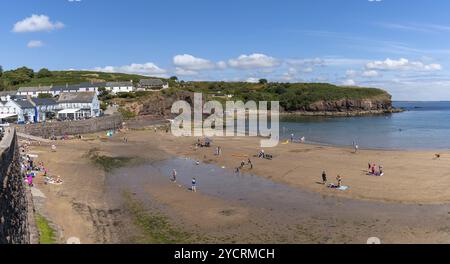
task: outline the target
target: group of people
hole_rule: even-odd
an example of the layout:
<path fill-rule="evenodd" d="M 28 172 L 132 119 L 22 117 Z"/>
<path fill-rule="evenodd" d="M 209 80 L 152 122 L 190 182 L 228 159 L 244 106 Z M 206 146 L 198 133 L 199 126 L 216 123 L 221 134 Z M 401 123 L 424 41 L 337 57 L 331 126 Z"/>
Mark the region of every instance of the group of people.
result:
<path fill-rule="evenodd" d="M 383 170 L 383 166 L 382 165 L 378 165 L 378 166 L 374 163 L 370 163 L 369 161 L 368 166 L 369 175 L 378 176 L 383 176 L 384 174 Z"/>
<path fill-rule="evenodd" d="M 190 190 L 193 192 L 197 192 L 197 179 L 194 177 L 193 177 L 191 182 L 191 186 Z M 175 183 L 177 182 L 177 173 L 176 169 L 173 169 L 172 172 L 172 176 L 171 181 Z"/>
<path fill-rule="evenodd" d="M 322 179 L 323 185 L 324 185 L 330 188 L 341 188 L 343 186 L 342 183 L 342 177 L 339 175 L 338 174 L 336 178 L 337 184 L 332 183 L 327 185 L 328 181 L 326 172 L 325 169 L 322 173 Z"/>
<path fill-rule="evenodd" d="M 222 147 L 218 146 L 217 146 L 215 150 L 215 155 L 217 156 L 221 156 L 223 152 L 222 151 Z"/>
<path fill-rule="evenodd" d="M 292 143 L 297 142 L 304 143 L 306 142 L 306 138 L 304 136 L 302 137 L 298 140 L 295 139 L 295 135 L 293 134 L 291 134 L 290 138 L 290 142 Z"/>
<path fill-rule="evenodd" d="M 253 164 L 250 158 L 247 161 L 247 163 L 245 160 L 241 161 L 241 162 L 240 166 L 236 167 L 235 172 L 236 173 L 240 173 L 241 170 L 245 168 L 245 166 L 249 166 L 250 169 L 253 169 Z"/>

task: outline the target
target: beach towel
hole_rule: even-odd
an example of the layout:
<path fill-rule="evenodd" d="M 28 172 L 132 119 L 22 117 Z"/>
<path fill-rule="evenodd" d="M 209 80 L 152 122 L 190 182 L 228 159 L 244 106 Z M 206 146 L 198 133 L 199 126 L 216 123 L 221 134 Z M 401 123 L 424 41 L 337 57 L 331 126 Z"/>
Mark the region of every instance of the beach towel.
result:
<path fill-rule="evenodd" d="M 349 187 L 347 186 L 342 186 L 339 188 L 337 188 L 338 190 L 345 191 L 349 189 Z"/>

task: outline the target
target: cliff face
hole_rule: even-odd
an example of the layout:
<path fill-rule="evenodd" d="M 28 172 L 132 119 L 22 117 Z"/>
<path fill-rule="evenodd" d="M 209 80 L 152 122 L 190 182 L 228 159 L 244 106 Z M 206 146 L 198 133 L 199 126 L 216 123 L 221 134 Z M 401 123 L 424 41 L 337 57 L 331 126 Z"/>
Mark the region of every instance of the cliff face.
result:
<path fill-rule="evenodd" d="M 374 114 L 378 114 L 396 111 L 392 107 L 391 96 L 387 93 L 384 95 L 366 99 L 347 99 L 331 100 L 327 101 L 323 100 L 312 103 L 305 107 L 297 110 L 292 113 L 310 115 L 353 115 Z M 171 116 L 171 108 L 173 103 L 179 100 L 183 100 L 193 105 L 193 93 L 189 92 L 178 92 L 170 96 L 165 96 L 161 94 L 155 94 L 149 97 L 142 98 L 138 100 L 127 102 L 122 105 L 125 109 L 133 113 L 137 116 L 145 116 L 166 117 Z"/>
<path fill-rule="evenodd" d="M 343 99 L 335 101 L 319 101 L 311 104 L 303 111 L 320 112 L 341 112 L 364 111 L 387 111 L 392 109 L 392 102 L 389 97 L 384 99 Z"/>

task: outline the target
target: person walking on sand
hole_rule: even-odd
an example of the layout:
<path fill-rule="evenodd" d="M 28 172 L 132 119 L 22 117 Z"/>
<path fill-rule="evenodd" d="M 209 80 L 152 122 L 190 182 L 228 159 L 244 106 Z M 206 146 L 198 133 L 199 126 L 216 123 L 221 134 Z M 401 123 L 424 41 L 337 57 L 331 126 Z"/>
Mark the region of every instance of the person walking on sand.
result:
<path fill-rule="evenodd" d="M 294 134 L 291 134 L 290 140 L 291 144 L 294 140 Z"/>
<path fill-rule="evenodd" d="M 250 169 L 253 169 L 253 165 L 249 157 L 247 165 L 248 164 L 250 167 Z"/>
<path fill-rule="evenodd" d="M 327 183 L 327 177 L 325 169 L 322 174 L 322 180 L 324 185 L 328 184 Z"/>
<path fill-rule="evenodd" d="M 337 182 L 337 188 L 340 188 L 342 185 L 342 177 L 339 175 L 338 174 L 336 178 Z"/>
<path fill-rule="evenodd" d="M 177 181 L 177 171 L 174 169 L 173 168 L 172 175 L 172 181 L 175 182 Z"/>
<path fill-rule="evenodd" d="M 197 191 L 196 187 L 197 183 L 196 178 L 193 178 L 192 180 L 192 184 L 191 188 L 192 192 L 196 192 Z"/>
<path fill-rule="evenodd" d="M 354 153 L 357 153 L 359 149 L 359 148 L 358 144 L 355 144 L 354 149 Z"/>

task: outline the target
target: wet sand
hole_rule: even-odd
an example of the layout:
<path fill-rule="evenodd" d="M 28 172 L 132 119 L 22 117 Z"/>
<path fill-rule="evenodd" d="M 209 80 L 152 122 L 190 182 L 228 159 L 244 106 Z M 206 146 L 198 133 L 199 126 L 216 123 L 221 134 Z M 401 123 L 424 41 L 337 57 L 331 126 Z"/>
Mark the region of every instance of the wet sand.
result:
<path fill-rule="evenodd" d="M 61 227 L 62 235 L 61 241 L 73 236 L 79 237 L 83 243 L 114 243 L 135 242 L 134 238 L 142 231 L 134 223 L 124 205 L 123 193 L 127 192 L 142 203 L 149 212 L 157 212 L 166 216 L 171 224 L 195 237 L 195 242 L 218 243 L 365 243 L 368 237 L 380 237 L 384 243 L 448 243 L 450 239 L 449 231 L 450 205 L 445 204 L 450 198 L 450 182 L 444 180 L 450 177 L 450 153 L 442 153 L 442 159 L 434 160 L 434 152 L 371 151 L 365 150 L 353 154 L 351 149 L 295 144 L 281 145 L 276 148 L 264 150 L 275 156 L 272 162 L 251 157 L 259 151 L 259 140 L 255 138 L 216 138 L 212 146 L 220 145 L 223 149 L 223 156 L 213 156 L 214 148 L 194 150 L 195 138 L 175 138 L 162 132 L 147 131 L 127 131 L 128 143 L 122 143 L 123 133 L 109 139 L 98 139 L 104 135 L 93 135 L 84 140 L 58 141 L 57 152 L 50 152 L 49 146 L 32 147 L 32 151 L 48 166 L 51 175 L 60 175 L 65 182 L 61 186 L 37 184 L 47 197 L 43 210 L 53 223 Z M 107 173 L 92 164 L 85 154 L 92 148 L 97 148 L 105 155 L 127 157 L 139 157 L 143 160 L 141 164 Z M 327 170 L 331 182 L 338 173 L 344 177 L 343 184 L 351 187 L 348 191 L 331 190 L 318 183 L 323 168 Z M 369 161 L 384 165 L 386 174 L 382 177 L 370 177 L 364 171 Z M 250 156 L 254 165 L 254 170 L 245 169 L 238 176 L 232 171 L 246 156 Z M 191 177 L 197 177 L 199 191 L 195 194 L 188 190 Z M 177 168 L 179 176 L 178 184 L 173 183 L 169 180 L 171 168 Z M 201 164 L 196 166 L 194 160 L 200 160 Z"/>

